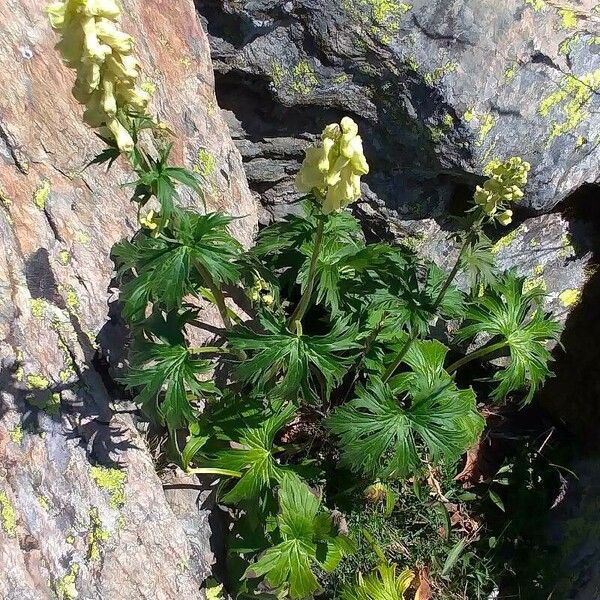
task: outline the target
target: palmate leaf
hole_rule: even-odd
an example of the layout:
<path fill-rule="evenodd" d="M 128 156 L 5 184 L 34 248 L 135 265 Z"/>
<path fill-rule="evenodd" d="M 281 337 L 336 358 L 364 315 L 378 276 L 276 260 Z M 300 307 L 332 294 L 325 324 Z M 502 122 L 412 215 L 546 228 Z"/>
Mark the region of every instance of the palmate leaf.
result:
<path fill-rule="evenodd" d="M 409 589 L 414 578 L 414 573 L 408 569 L 403 570 L 398 576 L 396 572 L 396 565 L 387 564 L 383 564 L 378 566 L 376 570 L 365 577 L 359 574 L 357 583 L 344 589 L 341 596 L 341 600 L 405 600 L 405 594 Z"/>
<path fill-rule="evenodd" d="M 279 493 L 279 513 L 277 520 L 280 541 L 268 550 L 253 564 L 246 570 L 245 577 L 250 578 L 265 576 L 266 582 L 275 589 L 287 588 L 289 596 L 292 600 L 309 598 L 320 588 L 313 570 L 314 565 L 328 572 L 334 571 L 343 556 L 354 552 L 354 544 L 349 538 L 338 533 L 331 515 L 320 510 L 321 500 L 296 476 L 287 474 L 283 477 Z"/>
<path fill-rule="evenodd" d="M 464 295 L 453 284 L 448 287 L 438 307 L 436 307 L 436 302 L 448 275 L 434 263 L 429 263 L 424 276 L 419 276 L 418 266 L 414 260 L 399 253 L 390 263 L 385 274 L 380 269 L 380 275 L 384 284 L 372 294 L 372 318 L 377 319 L 382 313 L 386 314 L 379 340 L 395 341 L 403 331 L 407 330 L 418 336 L 423 336 L 427 333 L 430 323 L 438 314 L 447 319 L 463 316 L 465 311 Z"/>
<path fill-rule="evenodd" d="M 202 283 L 196 269 L 198 263 L 207 270 L 217 284 L 230 283 L 237 279 L 238 269 L 234 262 L 241 250 L 240 244 L 229 234 L 227 227 L 232 218 L 219 212 L 202 215 L 190 212 L 181 212 L 165 232 L 165 236 L 153 237 L 141 233 L 131 242 L 125 241 L 113 246 L 113 253 L 121 275 L 129 274 L 133 277 L 122 286 L 121 297 L 124 304 L 123 313 L 126 318 L 132 318 L 143 312 L 148 302 L 156 303 L 168 310 L 180 307 L 184 297 L 192 292 L 198 283 Z"/>
<path fill-rule="evenodd" d="M 417 470 L 421 462 L 420 447 L 425 446 L 432 461 L 443 459 L 451 462 L 457 460 L 482 431 L 484 422 L 476 410 L 475 394 L 471 389 L 460 390 L 443 368 L 447 348 L 437 341 L 415 341 L 404 358 L 411 370 L 396 376 L 387 384 L 373 377 L 367 387 L 358 386 L 356 398 L 336 410 L 326 424 L 340 439 L 341 463 L 352 470 L 383 479 L 391 477 L 405 477 Z"/>
<path fill-rule="evenodd" d="M 494 255 L 491 251 L 492 246 L 488 239 L 481 239 L 468 246 L 461 259 L 461 266 L 463 271 L 467 276 L 471 290 L 476 289 L 479 285 L 488 286 L 493 284 L 496 280 L 497 275 Z"/>
<path fill-rule="evenodd" d="M 281 481 L 284 475 L 290 468 L 281 465 L 277 462 L 273 445 L 276 434 L 293 419 L 296 409 L 291 403 L 264 417 L 258 422 L 254 419 L 246 419 L 246 415 L 242 413 L 236 417 L 223 420 L 216 419 L 214 423 L 223 428 L 229 447 L 208 452 L 208 458 L 202 462 L 202 467 L 217 468 L 240 472 L 242 477 L 223 498 L 223 502 L 235 504 L 248 500 L 261 501 L 264 493 L 271 489 L 273 484 Z"/>
<path fill-rule="evenodd" d="M 137 341 L 128 373 L 121 381 L 126 384 L 127 388 L 137 390 L 135 400 L 144 406 L 152 413 L 157 413 L 172 430 L 182 427 L 195 421 L 196 415 L 190 400 L 218 394 L 218 390 L 211 381 L 202 380 L 200 376 L 210 373 L 212 369 L 211 361 L 195 359 L 189 352 L 181 332 L 185 324 L 192 316 L 190 312 L 180 313 L 173 312 L 161 323 L 157 325 L 155 333 L 146 333 L 144 339 Z"/>
<path fill-rule="evenodd" d="M 492 394 L 493 399 L 500 400 L 506 397 L 510 392 L 529 387 L 524 402 L 530 402 L 535 392 L 551 373 L 548 365 L 552 357 L 546 346 L 548 342 L 558 340 L 562 326 L 544 313 L 540 305 L 544 292 L 538 287 L 528 291 L 524 290 L 525 279 L 519 277 L 513 272 L 509 271 L 499 278 L 494 285 L 486 290 L 484 295 L 473 300 L 468 309 L 466 323 L 456 334 L 456 342 L 462 342 L 473 339 L 480 334 L 487 334 L 492 337 L 491 343 L 504 343 L 509 350 L 511 362 L 509 366 L 496 372 L 491 380 L 498 383 Z"/>
<path fill-rule="evenodd" d="M 285 322 L 278 321 L 274 315 L 264 311 L 260 313 L 260 320 L 265 332 L 256 333 L 244 325 L 238 326 L 227 335 L 231 348 L 246 352 L 249 357 L 236 366 L 235 375 L 239 381 L 254 386 L 259 393 L 270 387 L 272 396 L 287 399 L 302 399 L 308 402 L 318 402 L 320 395 L 317 390 L 321 387 L 324 395 L 328 397 L 334 387 L 341 382 L 360 346 L 356 340 L 358 332 L 357 327 L 342 320 L 336 322 L 330 332 L 324 335 L 314 336 L 292 334 L 287 328 Z"/>

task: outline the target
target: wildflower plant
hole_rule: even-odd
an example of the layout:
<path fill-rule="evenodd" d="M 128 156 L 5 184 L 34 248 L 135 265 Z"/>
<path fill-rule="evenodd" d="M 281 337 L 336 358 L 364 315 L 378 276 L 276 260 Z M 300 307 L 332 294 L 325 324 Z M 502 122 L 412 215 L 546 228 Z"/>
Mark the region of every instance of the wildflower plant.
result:
<path fill-rule="evenodd" d="M 333 570 L 354 550 L 353 537 L 336 511 L 334 488 L 360 489 L 359 499 L 403 481 L 423 482 L 434 466 L 452 470 L 485 429 L 479 405 L 516 398 L 528 402 L 550 374 L 547 343 L 557 339 L 560 328 L 542 309 L 540 290 L 524 291 L 523 280 L 514 273 L 497 273 L 485 228 L 511 222 L 511 205 L 523 196 L 529 165 L 516 157 L 490 166 L 489 180 L 477 189 L 460 238 L 458 258 L 449 272 L 398 247 L 381 242 L 366 243 L 360 224 L 346 208 L 360 197 L 361 177 L 370 172 L 356 123 L 347 117 L 326 127 L 318 144 L 310 148 L 296 180 L 304 211 L 262 229 L 253 247 L 245 251 L 228 231 L 233 218 L 223 213 L 193 212 L 178 200 L 181 185 L 202 197 L 203 181 L 197 174 L 169 163 L 171 142 L 148 111 L 148 97 L 135 85 L 141 68 L 133 53 L 134 41 L 117 27 L 122 10 L 115 0 L 63 0 L 47 7 L 51 23 L 61 37 L 57 47 L 66 65 L 78 71 L 73 95 L 86 106 L 84 120 L 99 131 L 106 147 L 93 162 L 110 165 L 122 155 L 135 171 L 132 200 L 138 207 L 140 231 L 112 249 L 121 286 L 122 311 L 131 328 L 133 345 L 125 383 L 146 415 L 170 434 L 175 460 L 188 472 L 218 477 L 220 499 L 237 518 L 228 542 L 231 578 L 225 585 L 238 597 L 312 598 Z M 343 590 L 343 598 L 405 598 L 412 580 L 411 565 L 382 562 L 376 572 L 360 575 L 354 587 Z M 215 303 L 224 325 L 213 345 L 192 346 L 190 331 L 202 326 L 201 303 Z M 449 320 L 460 323 L 440 339 L 433 339 L 432 325 L 441 331 Z M 466 365 L 477 368 L 478 381 L 469 386 L 465 381 Z M 386 493 L 386 515 L 394 511 L 395 495 Z M 153 153 L 143 149 L 142 136 L 152 136 Z M 456 287 L 458 273 L 464 273 L 464 286 Z M 211 381 L 216 368 L 222 376 Z"/>

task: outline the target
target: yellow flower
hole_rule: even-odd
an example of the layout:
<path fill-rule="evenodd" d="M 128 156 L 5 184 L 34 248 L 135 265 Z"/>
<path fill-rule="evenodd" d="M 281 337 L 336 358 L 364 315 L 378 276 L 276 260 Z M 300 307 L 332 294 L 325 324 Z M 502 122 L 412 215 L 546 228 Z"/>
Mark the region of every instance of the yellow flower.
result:
<path fill-rule="evenodd" d="M 496 218 L 503 225 L 508 225 L 512 220 L 513 212 L 506 207 L 511 203 L 520 201 L 524 197 L 523 189 L 527 183 L 531 165 L 518 157 L 514 157 L 505 162 L 493 161 L 486 167 L 486 173 L 490 176 L 483 186 L 477 186 L 474 198 L 476 202 L 488 216 Z"/>
<path fill-rule="evenodd" d="M 369 167 L 365 158 L 361 138 L 358 134 L 358 126 L 350 117 L 344 117 L 341 122 L 328 125 L 324 130 L 321 137 L 321 145 L 307 149 L 305 159 L 296 179 L 296 185 L 299 191 L 303 193 L 313 192 L 323 199 L 322 211 L 326 214 L 339 210 L 358 199 L 361 195 L 360 184 L 360 178 L 369 172 Z"/>
<path fill-rule="evenodd" d="M 62 36 L 56 47 L 66 65 L 78 71 L 73 91 L 74 97 L 85 106 L 84 121 L 92 127 L 107 127 L 112 134 L 120 150 L 125 153 L 132 151 L 134 146 L 131 136 L 119 119 L 120 111 L 144 112 L 150 99 L 149 95 L 135 84 L 140 72 L 140 65 L 133 53 L 134 39 L 117 27 L 121 17 L 120 4 L 115 0 L 55 0 L 48 5 L 47 11 L 51 25 Z"/>
<path fill-rule="evenodd" d="M 148 230 L 153 231 L 158 228 L 158 223 L 155 219 L 155 211 L 151 209 L 146 215 L 139 218 L 139 222 L 141 226 Z"/>

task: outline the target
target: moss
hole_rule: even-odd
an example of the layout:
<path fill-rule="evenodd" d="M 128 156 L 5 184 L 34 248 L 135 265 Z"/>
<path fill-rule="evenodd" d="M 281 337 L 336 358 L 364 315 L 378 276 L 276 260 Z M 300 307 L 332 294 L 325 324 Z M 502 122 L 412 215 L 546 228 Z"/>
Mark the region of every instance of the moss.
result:
<path fill-rule="evenodd" d="M 40 375 L 32 374 L 27 376 L 27 385 L 28 389 L 44 390 L 48 389 L 50 383 L 48 379 Z"/>
<path fill-rule="evenodd" d="M 70 262 L 71 258 L 70 252 L 65 249 L 63 249 L 59 251 L 58 257 L 61 264 L 66 266 Z"/>
<path fill-rule="evenodd" d="M 581 296 L 581 291 L 577 289 L 564 289 L 559 295 L 559 299 L 561 304 L 565 307 L 570 307 L 576 304 L 580 300 Z"/>
<path fill-rule="evenodd" d="M 506 235 L 501 238 L 493 245 L 491 250 L 493 254 L 498 254 L 501 250 L 509 247 L 515 240 L 518 236 L 520 232 L 520 227 L 518 227 Z"/>
<path fill-rule="evenodd" d="M 289 89 L 302 96 L 305 96 L 311 93 L 318 83 L 318 79 L 313 68 L 307 60 L 303 60 L 294 66 L 292 73 L 292 81 Z"/>
<path fill-rule="evenodd" d="M 212 175 L 215 171 L 216 167 L 216 163 L 215 158 L 209 151 L 201 147 L 197 152 L 196 161 L 193 167 L 193 171 L 199 174 L 203 177 L 208 177 Z"/>
<path fill-rule="evenodd" d="M 425 241 L 425 235 L 422 233 L 418 233 L 411 236 L 406 236 L 399 240 L 399 244 L 403 247 L 411 251 L 416 253 L 423 245 Z"/>
<path fill-rule="evenodd" d="M 5 491 L 0 491 L 0 520 L 2 524 L 2 527 L 9 538 L 16 538 L 16 513 Z"/>
<path fill-rule="evenodd" d="M 551 144 L 555 139 L 574 130 L 589 117 L 587 108 L 593 96 L 600 87 L 600 69 L 579 77 L 571 75 L 566 75 L 559 84 L 559 89 L 544 99 L 538 107 L 538 113 L 543 117 L 548 117 L 553 110 L 561 116 L 552 122 L 547 144 Z"/>
<path fill-rule="evenodd" d="M 65 575 L 57 580 L 54 585 L 54 590 L 60 600 L 73 600 L 77 599 L 79 595 L 76 586 L 77 577 L 80 569 L 79 564 L 73 563 L 70 568 L 69 572 Z"/>
<path fill-rule="evenodd" d="M 90 521 L 89 530 L 87 536 L 87 542 L 88 546 L 87 557 L 88 561 L 95 561 L 99 559 L 102 546 L 110 537 L 110 532 L 102 527 L 102 523 L 100 518 L 98 509 L 96 507 L 92 507 L 89 512 L 89 517 Z"/>
<path fill-rule="evenodd" d="M 22 442 L 23 438 L 23 430 L 21 425 L 19 424 L 15 429 L 10 432 L 10 437 L 12 441 L 16 444 L 20 444 Z"/>
<path fill-rule="evenodd" d="M 49 197 L 51 189 L 51 184 L 49 180 L 45 180 L 35 191 L 33 195 L 33 199 L 34 203 L 39 209 L 43 210 Z"/>
<path fill-rule="evenodd" d="M 441 67 L 435 69 L 429 73 L 427 73 L 424 77 L 425 82 L 430 86 L 434 86 L 444 77 L 449 74 L 457 71 L 458 67 L 458 63 L 448 61 Z"/>
<path fill-rule="evenodd" d="M 126 480 L 126 472 L 115 468 L 109 468 L 101 466 L 93 466 L 91 469 L 91 475 L 97 486 L 109 493 L 110 497 L 110 506 L 114 508 L 118 508 L 122 507 L 125 501 L 125 493 L 124 489 Z"/>
<path fill-rule="evenodd" d="M 31 300 L 31 313 L 33 317 L 40 319 L 44 317 L 46 306 L 47 304 L 45 300 L 40 298 L 35 298 Z"/>

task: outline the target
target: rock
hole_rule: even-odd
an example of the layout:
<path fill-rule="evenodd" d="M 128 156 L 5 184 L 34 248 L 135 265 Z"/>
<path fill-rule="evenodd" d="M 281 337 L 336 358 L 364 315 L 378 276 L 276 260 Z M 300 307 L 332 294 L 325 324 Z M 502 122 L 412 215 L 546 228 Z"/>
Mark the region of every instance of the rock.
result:
<path fill-rule="evenodd" d="M 0 70 L 3 86 L 0 102 L 0 560 L 0 599 L 13 600 L 64 599 L 132 600 L 200 597 L 199 587 L 209 573 L 212 559 L 205 516 L 191 499 L 186 514 L 179 499 L 176 510 L 170 507 L 154 467 L 148 440 L 137 433 L 126 410 L 117 405 L 123 390 L 110 376 L 122 356 L 126 332 L 117 315 L 110 247 L 136 230 L 136 212 L 121 184 L 132 178 L 125 162 L 116 164 L 108 177 L 101 167 L 83 168 L 103 146 L 81 120 L 82 109 L 70 96 L 73 74 L 61 64 L 53 47 L 56 42 L 40 3 L 33 0 L 0 0 Z M 243 172 L 241 161 L 216 102 L 208 43 L 189 0 L 167 6 L 159 0 L 123 0 L 127 15 L 123 27 L 137 39 L 147 85 L 156 88 L 153 107 L 178 135 L 173 160 L 194 167 L 208 179 L 207 205 L 241 217 L 234 225 L 237 237 L 248 245 L 256 228 L 257 210 Z"/>
<path fill-rule="evenodd" d="M 458 185 L 475 185 L 489 160 L 519 155 L 533 165 L 524 207 L 540 213 L 548 211 L 587 182 L 597 182 L 600 175 L 600 35 L 600 17 L 595 0 L 564 3 L 557 0 L 456 1 L 442 0 L 326 0 L 262 1 L 195 0 L 206 23 L 217 71 L 217 92 L 221 105 L 234 112 L 245 134 L 241 149 L 252 177 L 252 185 L 270 209 L 291 193 L 291 175 L 299 158 L 297 141 L 317 135 L 325 124 L 348 113 L 360 123 L 372 172 L 365 180 L 376 198 L 397 217 L 413 219 L 443 215 Z M 269 159 L 273 167 L 257 169 L 252 165 L 260 157 Z M 291 174 L 286 179 L 272 177 L 274 172 Z M 277 156 L 269 153 L 277 145 Z"/>

